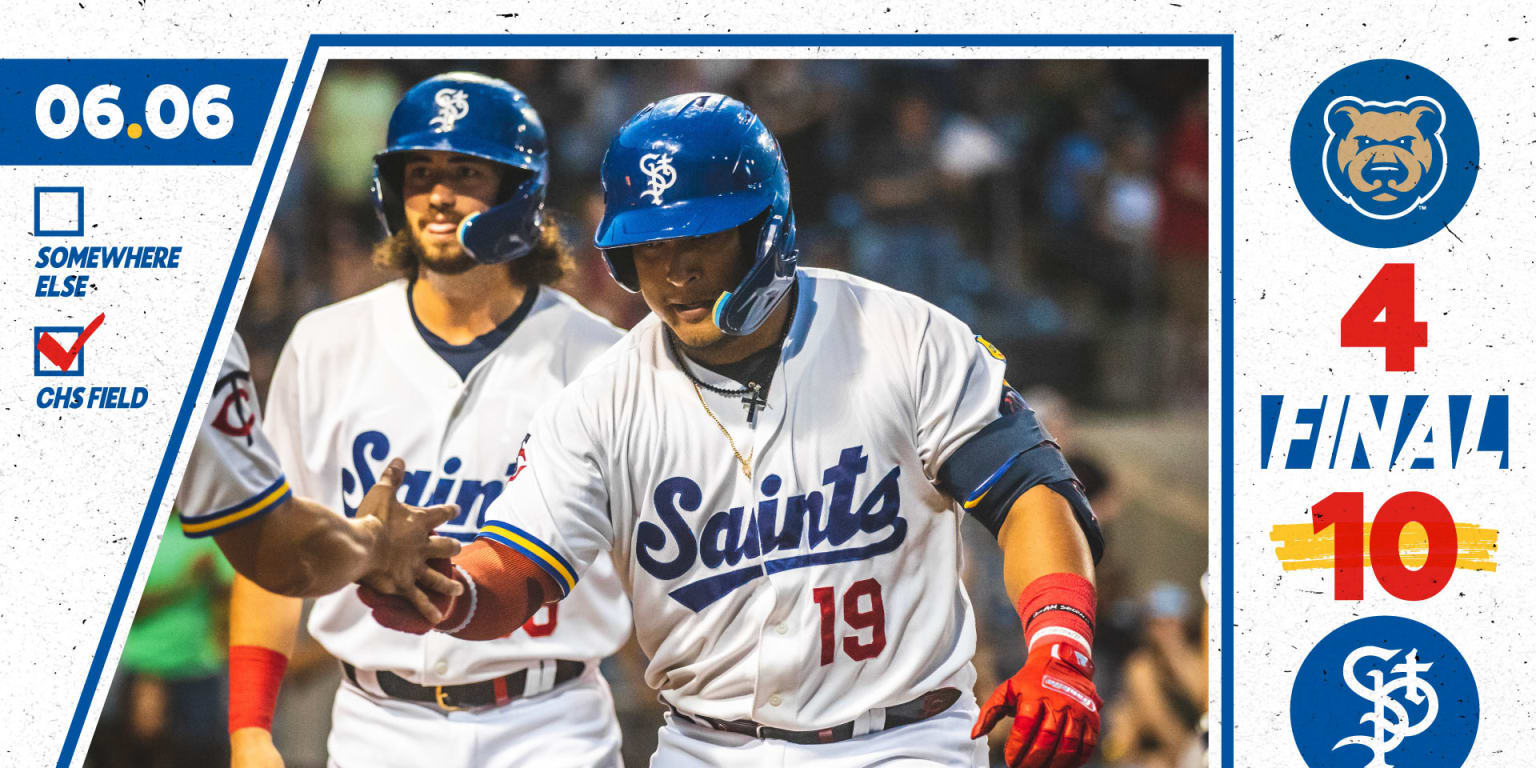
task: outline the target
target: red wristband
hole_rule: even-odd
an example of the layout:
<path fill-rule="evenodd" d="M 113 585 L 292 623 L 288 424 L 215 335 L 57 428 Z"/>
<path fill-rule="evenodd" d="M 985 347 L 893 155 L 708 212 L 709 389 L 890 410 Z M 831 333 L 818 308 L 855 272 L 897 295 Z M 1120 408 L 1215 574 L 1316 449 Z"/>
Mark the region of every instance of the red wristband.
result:
<path fill-rule="evenodd" d="M 1074 573 L 1060 572 L 1039 577 L 1028 585 L 1019 596 L 1017 609 L 1023 624 L 1026 647 L 1031 650 L 1039 643 L 1048 639 L 1065 639 L 1080 647 L 1084 653 L 1091 656 L 1094 631 L 1096 596 L 1095 588 L 1086 578 Z"/>
<path fill-rule="evenodd" d="M 238 645 L 229 648 L 229 710 L 228 729 L 231 734 L 243 728 L 255 727 L 270 731 L 279 691 L 288 661 L 284 654 L 262 646 Z"/>

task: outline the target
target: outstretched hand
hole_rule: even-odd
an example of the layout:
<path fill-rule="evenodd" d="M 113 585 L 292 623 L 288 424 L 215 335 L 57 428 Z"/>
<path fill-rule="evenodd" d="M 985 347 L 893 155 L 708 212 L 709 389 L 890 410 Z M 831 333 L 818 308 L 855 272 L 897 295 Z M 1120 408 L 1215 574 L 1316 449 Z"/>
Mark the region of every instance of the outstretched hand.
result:
<path fill-rule="evenodd" d="M 972 733 L 972 739 L 986 735 L 1004 716 L 1012 715 L 1014 720 L 1005 748 L 1005 758 L 1009 768 L 1076 768 L 1086 763 L 1093 753 L 1099 738 L 1101 702 L 1091 679 L 1094 671 L 1092 660 L 1070 643 L 1038 644 L 1021 671 L 998 687 L 985 703 Z"/>
<path fill-rule="evenodd" d="M 358 509 L 358 520 L 372 529 L 375 535 L 371 551 L 370 568 L 359 580 L 360 584 L 380 595 L 397 596 L 411 605 L 433 625 L 443 619 L 442 609 L 435 602 L 448 603 L 440 597 L 435 601 L 428 591 L 452 598 L 461 593 L 463 586 L 440 571 L 429 567 L 427 560 L 449 558 L 458 553 L 461 545 L 453 539 L 431 534 L 434 529 L 454 518 L 460 510 L 456 504 L 446 504 L 423 508 L 403 504 L 394 496 L 404 478 L 404 462 L 397 457 L 390 461 L 376 484 L 368 491 Z"/>

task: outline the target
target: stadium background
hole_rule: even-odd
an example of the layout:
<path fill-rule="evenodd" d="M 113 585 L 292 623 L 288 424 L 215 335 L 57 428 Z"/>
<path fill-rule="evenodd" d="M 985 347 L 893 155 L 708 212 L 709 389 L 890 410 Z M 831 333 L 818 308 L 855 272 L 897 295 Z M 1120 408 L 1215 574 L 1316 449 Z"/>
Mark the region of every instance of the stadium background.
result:
<path fill-rule="evenodd" d="M 623 328 L 645 315 L 644 303 L 612 282 L 590 240 L 602 206 L 597 173 L 606 144 L 623 120 L 648 102 L 674 93 L 708 90 L 731 94 L 753 106 L 780 141 L 790 170 L 802 265 L 845 269 L 922 296 L 959 316 L 1008 354 L 1010 380 L 1047 421 L 1089 489 L 1109 543 L 1099 574 L 1098 684 L 1107 704 L 1101 765 L 1183 768 L 1206 697 L 1201 587 L 1207 549 L 1207 64 L 1202 60 L 849 61 L 697 60 L 346 61 L 328 65 L 237 323 L 251 351 L 253 380 L 263 397 L 282 343 L 301 314 L 392 279 L 369 262 L 380 233 L 369 195 L 371 156 L 382 147 L 390 110 L 409 85 L 443 71 L 468 69 L 504 78 L 526 92 L 549 130 L 552 168 L 548 201 L 575 247 L 577 268 L 559 287 Z M 199 644 L 222 648 L 224 570 L 214 553 L 162 547 L 86 763 L 99 768 L 176 766 L 171 754 L 195 752 L 200 766 L 222 765 L 222 660 L 159 650 Z M 273 734 L 290 768 L 322 767 L 337 665 L 314 642 L 303 642 L 293 658 Z M 1019 623 L 1001 590 L 995 542 L 978 526 L 968 526 L 968 578 L 980 626 L 980 697 L 1022 663 Z M 633 644 L 604 665 L 619 707 L 628 765 L 646 765 L 662 710 L 639 677 L 644 661 Z M 167 609 L 180 615 L 169 644 L 154 617 Z"/>

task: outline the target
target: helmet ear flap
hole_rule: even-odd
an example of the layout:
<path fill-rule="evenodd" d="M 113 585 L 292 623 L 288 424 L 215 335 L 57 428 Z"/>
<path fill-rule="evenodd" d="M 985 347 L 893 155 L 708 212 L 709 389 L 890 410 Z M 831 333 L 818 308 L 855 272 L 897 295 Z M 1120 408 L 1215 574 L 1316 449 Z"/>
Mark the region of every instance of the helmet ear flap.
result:
<path fill-rule="evenodd" d="M 385 155 L 375 158 L 372 185 L 373 200 L 376 212 L 387 236 L 392 236 L 404 226 L 403 199 L 400 190 L 401 164 L 399 157 Z"/>
<path fill-rule="evenodd" d="M 777 229 L 766 226 L 773 213 L 772 208 L 766 208 L 758 215 L 738 227 L 738 238 L 741 244 L 741 256 L 745 261 L 748 269 L 758 264 L 771 253 L 775 243 Z"/>
<path fill-rule="evenodd" d="M 547 179 L 544 173 L 533 173 L 524 169 L 507 167 L 498 196 L 498 202 L 488 210 L 469 215 L 460 224 L 457 237 L 470 257 L 480 264 L 498 264 L 521 258 L 535 249 L 542 235 L 544 199 Z"/>
<path fill-rule="evenodd" d="M 755 236 L 754 264 L 734 289 L 723 294 L 714 311 L 714 323 L 724 334 L 740 336 L 749 335 L 758 329 L 788 292 L 793 283 L 799 253 L 794 250 L 794 221 L 792 209 L 780 214 L 770 209 L 747 224 L 758 227 Z"/>
<path fill-rule="evenodd" d="M 613 277 L 623 288 L 632 293 L 639 293 L 638 275 L 634 264 L 633 247 L 626 247 L 605 248 L 601 251 Z"/>

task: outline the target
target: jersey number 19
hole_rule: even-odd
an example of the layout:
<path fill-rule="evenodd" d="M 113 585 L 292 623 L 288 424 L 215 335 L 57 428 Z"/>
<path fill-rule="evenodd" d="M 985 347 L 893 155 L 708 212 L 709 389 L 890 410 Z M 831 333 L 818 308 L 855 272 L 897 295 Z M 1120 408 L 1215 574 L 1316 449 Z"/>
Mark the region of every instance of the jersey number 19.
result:
<path fill-rule="evenodd" d="M 855 632 L 843 638 L 842 645 L 845 653 L 856 662 L 876 657 L 885 648 L 886 642 L 884 626 L 885 618 L 880 584 L 873 577 L 853 583 L 844 593 L 842 602 L 844 622 Z M 821 665 L 830 665 L 834 659 L 837 603 L 834 586 L 814 587 L 813 598 L 820 610 Z M 867 641 L 861 638 L 862 630 L 872 630 Z M 860 602 L 867 598 L 868 607 L 863 607 Z"/>

